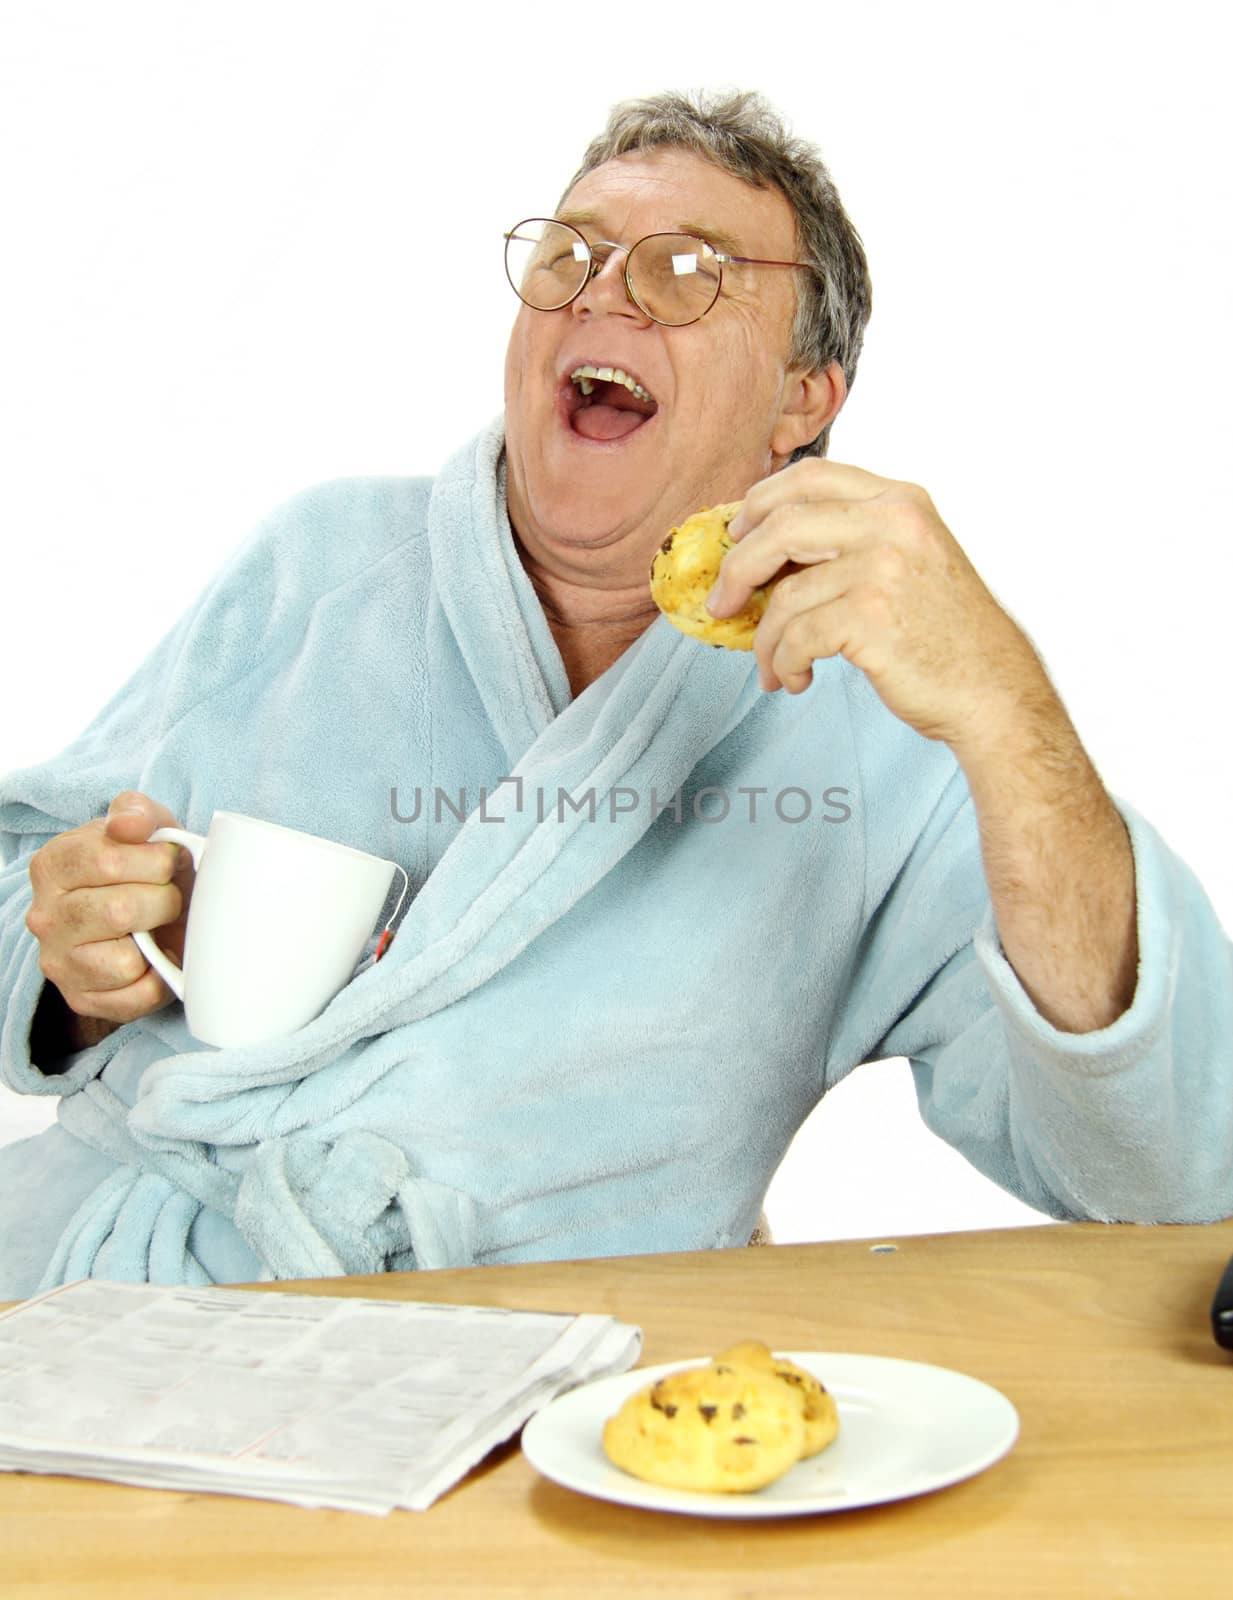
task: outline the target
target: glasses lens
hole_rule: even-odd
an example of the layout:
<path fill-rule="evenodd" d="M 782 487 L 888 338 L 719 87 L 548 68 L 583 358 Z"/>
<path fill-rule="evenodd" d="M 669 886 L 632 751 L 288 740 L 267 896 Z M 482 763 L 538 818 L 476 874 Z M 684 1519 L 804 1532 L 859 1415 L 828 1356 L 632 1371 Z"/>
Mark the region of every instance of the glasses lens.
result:
<path fill-rule="evenodd" d="M 640 240 L 629 255 L 627 269 L 630 287 L 637 301 L 650 316 L 661 323 L 678 326 L 696 321 L 710 309 L 719 294 L 721 268 L 715 253 L 708 244 L 689 235 L 657 234 Z"/>
<path fill-rule="evenodd" d="M 584 238 L 571 226 L 546 219 L 530 219 L 521 223 L 507 236 L 505 255 L 506 272 L 512 287 L 523 301 L 536 309 L 551 310 L 564 306 L 575 296 L 585 281 L 589 265 L 588 249 Z"/>

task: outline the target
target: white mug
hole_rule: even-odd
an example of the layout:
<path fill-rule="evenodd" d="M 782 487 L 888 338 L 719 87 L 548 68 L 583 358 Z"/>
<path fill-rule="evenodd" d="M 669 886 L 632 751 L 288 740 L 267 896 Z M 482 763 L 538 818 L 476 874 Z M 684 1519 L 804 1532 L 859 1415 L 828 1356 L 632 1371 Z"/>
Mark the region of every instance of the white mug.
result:
<path fill-rule="evenodd" d="M 188 1029 L 199 1040 L 219 1047 L 250 1044 L 292 1032 L 314 1018 L 349 980 L 390 888 L 397 864 L 329 840 L 233 812 L 217 811 L 205 837 L 174 827 L 158 828 L 148 842 L 172 841 L 190 850 L 197 873 L 188 912 L 183 970 L 143 931 L 132 935 L 145 957 L 184 1003 Z"/>

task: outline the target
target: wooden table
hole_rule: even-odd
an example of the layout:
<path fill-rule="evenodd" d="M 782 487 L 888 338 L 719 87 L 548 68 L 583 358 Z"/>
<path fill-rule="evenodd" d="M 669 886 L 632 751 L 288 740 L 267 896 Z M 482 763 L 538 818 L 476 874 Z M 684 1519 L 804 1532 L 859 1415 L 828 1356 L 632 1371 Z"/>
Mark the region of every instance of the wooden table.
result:
<path fill-rule="evenodd" d="M 644 1327 L 646 1365 L 710 1353 L 739 1336 L 760 1337 L 778 1348 L 864 1352 L 945 1364 L 998 1386 L 1018 1407 L 1023 1431 L 1012 1454 L 983 1474 L 942 1491 L 886 1506 L 764 1523 L 658 1515 L 585 1499 L 538 1477 L 511 1442 L 425 1514 L 397 1512 L 386 1518 L 62 1479 L 0 1474 L 0 1594 L 69 1597 L 329 1596 L 332 1600 L 399 1595 L 645 1600 L 655 1596 L 827 1596 L 830 1600 L 1106 1596 L 1204 1600 L 1233 1590 L 1233 1358 L 1212 1343 L 1207 1313 L 1219 1274 L 1233 1250 L 1233 1222 L 1204 1227 L 1114 1228 L 1088 1224 L 902 1239 L 875 1253 L 872 1240 L 327 1281 L 295 1289 L 564 1311 L 605 1311 Z"/>

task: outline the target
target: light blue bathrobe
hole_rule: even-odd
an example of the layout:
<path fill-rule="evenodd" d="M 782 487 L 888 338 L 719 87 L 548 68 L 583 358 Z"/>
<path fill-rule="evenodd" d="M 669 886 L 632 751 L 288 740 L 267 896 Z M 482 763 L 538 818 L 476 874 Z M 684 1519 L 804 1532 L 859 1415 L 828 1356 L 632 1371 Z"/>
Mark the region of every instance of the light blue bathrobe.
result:
<path fill-rule="evenodd" d="M 804 695 L 762 694 L 751 655 L 708 648 L 659 620 L 577 700 L 510 535 L 495 423 L 432 480 L 355 479 L 315 487 L 275 512 L 75 745 L 0 786 L 5 869 L 0 879 L 0 1070 L 15 1090 L 62 1095 L 56 1128 L 0 1152 L 0 1296 L 85 1275 L 201 1282 L 725 1246 L 748 1240 L 769 1181 L 796 1130 L 824 1093 L 863 1061 L 909 1056 L 925 1121 L 1000 1185 L 1059 1218 L 1202 1221 L 1233 1213 L 1233 990 L 1229 943 L 1194 876 L 1125 805 L 1137 867 L 1141 964 L 1133 1007 L 1102 1032 L 1065 1036 L 1040 1019 L 1000 952 L 982 874 L 971 799 L 952 756 L 888 714 L 863 676 L 841 659 L 819 663 Z M 197 832 L 220 807 L 268 817 L 402 862 L 413 894 L 387 957 L 366 965 L 320 1017 L 292 1036 L 260 1046 L 214 1050 L 189 1037 L 178 1005 L 121 1029 L 50 1077 L 29 1061 L 29 1027 L 42 985 L 36 942 L 26 930 L 29 854 L 50 836 L 98 815 L 129 786 L 160 799 Z"/>

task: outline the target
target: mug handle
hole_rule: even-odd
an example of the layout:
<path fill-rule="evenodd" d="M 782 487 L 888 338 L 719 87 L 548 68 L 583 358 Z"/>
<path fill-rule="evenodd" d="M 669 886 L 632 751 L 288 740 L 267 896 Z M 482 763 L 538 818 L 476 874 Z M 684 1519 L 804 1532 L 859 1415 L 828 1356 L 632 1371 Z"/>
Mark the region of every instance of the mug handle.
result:
<path fill-rule="evenodd" d="M 180 1000 L 184 999 L 185 983 L 183 970 L 158 947 L 149 931 L 133 931 L 131 936 L 148 962 L 160 975 Z M 165 841 L 175 842 L 188 849 L 192 857 L 195 869 L 199 869 L 207 841 L 206 837 L 174 827 L 163 827 L 154 831 L 146 842 L 153 843 Z"/>

